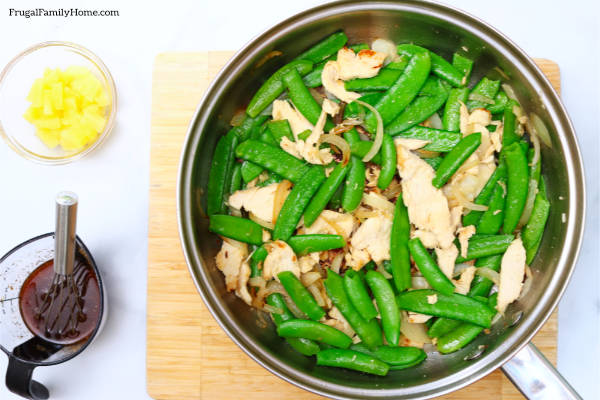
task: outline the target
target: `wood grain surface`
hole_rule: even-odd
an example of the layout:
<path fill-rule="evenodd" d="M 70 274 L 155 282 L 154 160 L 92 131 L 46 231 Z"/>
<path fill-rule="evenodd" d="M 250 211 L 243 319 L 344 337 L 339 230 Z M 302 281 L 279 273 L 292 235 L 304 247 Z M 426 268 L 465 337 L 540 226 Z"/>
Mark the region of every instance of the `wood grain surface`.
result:
<path fill-rule="evenodd" d="M 151 156 L 147 306 L 147 391 L 154 399 L 261 399 L 311 399 L 319 397 L 296 387 L 271 374 L 252 360 L 229 339 L 205 308 L 188 272 L 180 245 L 176 217 L 176 183 L 180 152 L 188 125 L 198 103 L 211 80 L 233 53 L 223 51 L 195 53 L 166 53 L 158 55 L 155 60 L 152 93 Z M 445 399 L 519 399 L 523 398 L 499 370 L 461 390 L 443 397 Z M 555 312 L 533 341 L 553 363 L 556 359 L 557 319 Z M 560 74 L 558 66 L 550 60 L 535 60 L 559 92 Z"/>

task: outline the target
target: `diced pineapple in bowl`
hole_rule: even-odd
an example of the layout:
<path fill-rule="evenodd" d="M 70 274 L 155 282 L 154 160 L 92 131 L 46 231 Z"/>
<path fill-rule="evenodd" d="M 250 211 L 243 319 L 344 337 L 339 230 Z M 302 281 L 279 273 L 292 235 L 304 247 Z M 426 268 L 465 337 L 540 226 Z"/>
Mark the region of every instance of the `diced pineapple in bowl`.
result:
<path fill-rule="evenodd" d="M 45 164 L 62 164 L 76 160 L 89 153 L 103 142 L 111 131 L 114 124 L 116 105 L 116 90 L 111 74 L 101 60 L 90 51 L 78 45 L 64 42 L 45 42 L 29 48 L 20 54 L 7 65 L 0 76 L 0 133 L 11 147 L 19 154 L 28 159 Z"/>

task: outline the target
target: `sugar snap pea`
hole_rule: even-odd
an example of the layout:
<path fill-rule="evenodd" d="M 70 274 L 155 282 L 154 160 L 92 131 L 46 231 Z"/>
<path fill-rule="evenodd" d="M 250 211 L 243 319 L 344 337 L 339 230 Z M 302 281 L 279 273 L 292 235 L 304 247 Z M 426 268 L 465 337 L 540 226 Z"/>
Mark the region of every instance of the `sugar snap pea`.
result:
<path fill-rule="evenodd" d="M 368 321 L 376 317 L 378 313 L 373 304 L 366 287 L 360 274 L 352 269 L 348 269 L 345 273 L 343 278 L 346 295 L 361 317 Z"/>
<path fill-rule="evenodd" d="M 301 77 L 297 70 L 291 69 L 282 78 L 284 83 L 288 90 L 290 98 L 295 106 L 300 112 L 311 124 L 315 125 L 317 122 L 321 113 L 321 108 L 308 89 L 303 82 Z M 335 126 L 328 120 L 325 125 L 325 132 L 331 129 Z"/>
<path fill-rule="evenodd" d="M 402 194 L 400 194 L 396 201 L 392 227 L 392 232 L 390 238 L 390 255 L 392 274 L 395 286 L 398 291 L 402 291 L 411 288 L 411 265 L 408 244 L 410 237 L 410 224 L 407 207 L 404 205 Z"/>
<path fill-rule="evenodd" d="M 431 64 L 429 53 L 422 52 L 413 55 L 404 71 L 396 81 L 384 94 L 374 106 L 381 116 L 384 125 L 386 125 L 394 119 L 416 96 L 426 80 L 430 70 Z M 368 112 L 365 119 L 365 126 L 369 132 L 375 132 L 377 124 L 376 116 L 372 112 Z"/>
<path fill-rule="evenodd" d="M 238 136 L 230 131 L 227 135 L 221 137 L 218 142 L 214 152 L 207 188 L 207 213 L 209 216 L 215 214 L 223 214 L 227 212 L 227 207 L 225 203 L 225 199 L 228 193 L 230 179 L 235 160 L 234 156 L 234 152 L 238 142 Z"/>
<path fill-rule="evenodd" d="M 333 55 L 347 43 L 348 39 L 344 32 L 336 32 L 326 38 L 299 55 L 295 60 L 308 60 L 314 63 L 318 63 Z"/>
<path fill-rule="evenodd" d="M 422 362 L 426 358 L 426 354 L 421 348 L 406 346 L 381 346 L 374 350 L 369 349 L 368 347 L 361 343 L 350 345 L 350 349 L 362 353 L 372 356 L 390 365 L 390 370 L 396 370 L 403 369 L 414 366 Z"/>
<path fill-rule="evenodd" d="M 459 263 L 478 258 L 493 255 L 504 253 L 514 238 L 514 236 L 510 234 L 505 234 L 501 235 L 474 235 L 469 239 L 467 257 L 459 256 L 455 261 Z"/>
<path fill-rule="evenodd" d="M 457 70 L 463 74 L 463 80 L 460 82 L 465 85 L 468 84 L 469 79 L 472 69 L 473 65 L 473 61 L 470 59 L 465 57 L 458 53 L 453 54 L 452 64 Z"/>
<path fill-rule="evenodd" d="M 431 142 L 422 148 L 425 150 L 440 152 L 449 152 L 460 141 L 461 137 L 460 133 L 425 127 L 417 125 L 412 127 L 401 133 L 394 136 L 398 138 L 406 138 L 424 140 Z"/>
<path fill-rule="evenodd" d="M 280 145 L 279 144 L 274 138 L 270 130 L 266 128 L 266 130 L 262 132 L 260 137 L 259 140 L 263 142 L 276 147 Z M 287 122 L 287 119 L 283 121 Z"/>
<path fill-rule="evenodd" d="M 328 208 L 335 210 L 340 209 L 342 205 L 341 206 L 343 191 L 344 187 L 341 184 L 336 191 L 334 193 L 328 204 Z"/>
<path fill-rule="evenodd" d="M 371 91 L 388 90 L 400 76 L 403 70 L 399 69 L 381 69 L 379 73 L 375 76 L 370 78 L 365 78 L 353 79 L 345 82 L 345 89 L 351 91 Z"/>
<path fill-rule="evenodd" d="M 431 92 L 425 95 L 419 95 L 392 121 L 385 127 L 385 132 L 391 135 L 395 135 L 404 131 L 409 128 L 418 124 L 424 121 L 428 118 L 444 105 L 448 97 L 449 92 L 444 83 L 439 78 L 430 76 L 425 83 L 421 91 Z"/>
<path fill-rule="evenodd" d="M 260 166 L 251 162 L 252 161 L 245 160 L 241 165 L 241 176 L 244 182 L 247 183 L 251 181 L 257 177 L 264 169 Z"/>
<path fill-rule="evenodd" d="M 264 115 L 259 115 L 252 117 L 246 115 L 242 121 L 239 125 L 231 129 L 238 137 L 240 142 L 244 141 L 250 138 L 253 132 L 259 131 L 260 127 L 269 117 Z"/>
<path fill-rule="evenodd" d="M 343 237 L 339 235 L 323 234 L 305 234 L 303 235 L 296 235 L 289 238 L 287 242 L 297 255 L 302 256 L 312 252 L 319 252 L 346 247 L 346 242 Z"/>
<path fill-rule="evenodd" d="M 453 331 L 456 328 L 462 324 L 462 322 L 458 320 L 440 317 L 435 320 L 430 327 L 427 332 L 428 336 L 433 338 L 437 338 L 444 335 L 449 332 Z"/>
<path fill-rule="evenodd" d="M 364 106 L 357 103 L 353 101 L 346 106 L 344 110 L 344 119 L 363 117 L 367 114 L 367 110 Z M 366 94 L 360 97 L 359 100 L 373 106 L 380 100 L 384 93 L 385 92 L 375 92 Z"/>
<path fill-rule="evenodd" d="M 304 222 L 305 226 L 310 227 L 325 208 L 334 195 L 336 191 L 343 183 L 349 168 L 348 164 L 344 165 L 342 163 L 338 163 L 322 185 L 319 188 L 317 192 L 308 205 L 304 213 Z"/>
<path fill-rule="evenodd" d="M 398 306 L 401 309 L 440 317 L 444 317 L 458 320 L 489 328 L 495 312 L 486 305 L 470 297 L 455 293 L 447 295 L 431 289 L 419 289 L 400 293 L 396 298 Z M 432 304 L 428 301 L 428 297 L 436 295 L 436 302 Z"/>
<path fill-rule="evenodd" d="M 295 319 L 282 322 L 277 329 L 278 335 L 287 338 L 291 337 L 311 339 L 315 341 L 324 343 L 341 348 L 347 348 L 352 344 L 352 339 L 342 332 L 332 327 L 312 320 Z"/>
<path fill-rule="evenodd" d="M 500 81 L 496 80 L 491 80 L 484 76 L 474 87 L 471 92 L 471 96 L 482 96 L 490 99 L 492 102 L 498 91 L 500 86 Z M 477 108 L 487 108 L 491 103 L 484 102 L 480 100 L 476 100 L 472 99 L 474 100 L 469 100 L 466 104 L 469 110 Z"/>
<path fill-rule="evenodd" d="M 271 313 L 271 316 L 276 326 L 279 326 L 282 322 L 295 319 L 294 315 L 290 311 L 287 306 L 283 297 L 280 293 L 271 293 L 267 298 L 267 304 L 282 310 L 282 314 L 275 313 Z M 314 355 L 320 351 L 319 345 L 310 339 L 300 338 L 287 338 L 286 340 L 290 345 L 293 348 L 302 354 L 308 356 Z"/>
<path fill-rule="evenodd" d="M 396 172 L 397 162 L 396 149 L 393 138 L 389 134 L 384 134 L 381 150 L 380 149 L 382 162 L 380 172 L 377 183 L 378 188 L 385 190 L 390 184 L 393 179 Z"/>
<path fill-rule="evenodd" d="M 431 59 L 431 72 L 441 78 L 447 81 L 455 87 L 459 87 L 464 85 L 463 78 L 463 74 L 442 57 L 422 47 L 410 44 L 401 44 L 397 46 L 398 53 L 410 56 L 413 56 L 419 53 L 427 52 Z"/>
<path fill-rule="evenodd" d="M 392 345 L 398 345 L 400 330 L 400 314 L 395 300 L 395 296 L 392 287 L 387 279 L 379 272 L 371 270 L 366 273 L 365 277 L 366 281 L 372 292 L 376 301 L 379 312 L 381 316 L 381 321 L 385 337 L 388 343 Z"/>
<path fill-rule="evenodd" d="M 318 352 L 317 354 L 317 365 L 323 366 L 338 367 L 354 370 L 381 376 L 386 376 L 389 370 L 389 366 L 376 358 L 357 351 L 342 349 L 329 349 Z"/>
<path fill-rule="evenodd" d="M 481 133 L 477 132 L 469 135 L 460 140 L 458 144 L 451 150 L 447 154 L 444 158 L 436 171 L 435 176 L 432 181 L 433 186 L 440 189 L 452 176 L 473 152 L 478 148 L 481 143 Z"/>
<path fill-rule="evenodd" d="M 229 194 L 233 193 L 241 188 L 242 182 L 242 176 L 241 169 L 242 165 L 238 163 L 235 163 L 232 170 L 232 174 L 231 178 L 230 185 L 228 192 Z"/>
<path fill-rule="evenodd" d="M 511 144 L 520 141 L 520 136 L 516 132 L 517 127 L 516 118 L 515 114 L 513 113 L 512 106 L 515 103 L 509 102 L 507 106 L 505 107 L 503 115 L 503 127 L 502 144 L 502 148 L 504 149 L 508 148 Z"/>
<path fill-rule="evenodd" d="M 408 246 L 410 253 L 421 273 L 425 278 L 431 287 L 445 294 L 450 294 L 454 292 L 455 286 L 441 270 L 422 243 L 419 238 L 414 238 L 408 241 Z"/>
<path fill-rule="evenodd" d="M 460 323 L 455 329 L 439 337 L 436 344 L 438 351 L 443 354 L 451 353 L 460 349 L 473 340 L 482 332 L 484 328 L 477 325 L 465 323 Z"/>
<path fill-rule="evenodd" d="M 301 75 L 305 75 L 311 71 L 313 67 L 313 62 L 303 59 L 299 59 L 290 62 L 279 69 L 270 77 L 262 85 L 251 100 L 246 111 L 249 116 L 254 118 L 275 100 L 284 90 L 284 84 L 282 81 L 283 76 L 288 72 L 293 69 L 297 70 Z"/>
<path fill-rule="evenodd" d="M 295 184 L 284 202 L 274 227 L 273 234 L 273 240 L 288 240 L 292 235 L 303 213 L 311 199 L 325 179 L 325 175 L 321 166 L 314 166 L 309 168 L 307 173 L 299 179 L 298 183 Z"/>
<path fill-rule="evenodd" d="M 271 172 L 266 180 L 257 183 L 257 187 L 262 187 L 267 186 L 273 183 L 278 183 L 282 181 L 283 179 L 282 177 L 276 174 Z"/>
<path fill-rule="evenodd" d="M 362 318 L 348 297 L 344 285 L 343 278 L 331 270 L 328 270 L 326 279 L 324 283 L 328 296 L 363 342 L 372 349 L 382 344 L 382 338 L 381 329 L 375 319 L 367 320 Z"/>
<path fill-rule="evenodd" d="M 361 202 L 365 184 L 366 169 L 363 161 L 354 156 L 351 156 L 349 169 L 347 174 L 342 196 L 342 206 L 346 212 L 350 213 L 356 209 Z"/>
<path fill-rule="evenodd" d="M 435 156 L 437 157 L 425 158 L 422 159 L 427 163 L 435 170 L 436 170 L 440 167 L 439 166 L 443 160 L 443 157 L 439 156 Z"/>
<path fill-rule="evenodd" d="M 517 226 L 524 208 L 528 192 L 529 170 L 526 157 L 518 142 L 514 143 L 503 149 L 502 156 L 504 157 L 507 167 L 507 190 L 505 210 L 504 214 L 503 231 L 506 233 L 512 233 Z"/>
<path fill-rule="evenodd" d="M 496 234 L 502 226 L 504 218 L 506 178 L 502 178 L 498 180 L 491 197 L 487 205 L 488 209 L 482 215 L 476 226 L 476 232 L 479 234 Z"/>
<path fill-rule="evenodd" d="M 209 229 L 211 232 L 243 242 L 258 245 L 262 245 L 262 227 L 253 221 L 243 218 L 227 215 L 214 214 L 210 216 Z"/>
<path fill-rule="evenodd" d="M 374 142 L 363 140 L 359 140 L 359 141 L 350 145 L 351 149 L 351 154 L 361 160 L 363 159 L 365 155 L 369 152 Z M 369 161 L 380 166 L 382 162 L 381 155 L 381 150 Z"/>
<path fill-rule="evenodd" d="M 302 161 L 287 153 L 279 147 L 275 147 L 262 142 L 250 139 L 239 144 L 235 150 L 236 156 L 244 160 L 247 160 L 259 165 L 295 183 L 299 182 L 300 179 L 308 173 L 309 167 Z"/>
<path fill-rule="evenodd" d="M 535 199 L 531 215 L 527 224 L 524 228 L 522 232 L 523 245 L 526 250 L 533 248 L 533 246 L 541 240 L 550 210 L 550 204 L 546 199 L 546 198 L 538 193 Z"/>
<path fill-rule="evenodd" d="M 294 141 L 294 137 L 288 120 L 272 120 L 267 123 L 267 130 L 271 133 L 273 137 L 276 142 L 277 147 L 281 141 L 283 137 L 287 137 L 289 140 Z"/>
<path fill-rule="evenodd" d="M 501 158 L 498 165 L 480 192 L 475 199 L 474 204 L 487 205 L 499 180 L 506 178 L 507 168 L 502 158 Z M 478 211 L 472 210 L 464 216 L 462 222 L 463 226 L 477 225 L 484 211 Z"/>
<path fill-rule="evenodd" d="M 501 91 L 499 91 L 494 98 L 494 104 L 489 104 L 486 108 L 490 113 L 495 114 L 501 113 L 505 110 L 509 103 L 509 99 L 505 92 Z"/>
<path fill-rule="evenodd" d="M 454 88 L 451 89 L 446 102 L 443 115 L 442 122 L 443 129 L 452 132 L 459 132 L 460 128 L 460 111 L 461 103 L 466 103 L 469 91 L 468 88 Z"/>
<path fill-rule="evenodd" d="M 279 280 L 292 300 L 298 307 L 304 313 L 313 320 L 318 321 L 326 315 L 325 311 L 319 306 L 312 295 L 304 286 L 292 271 L 282 271 L 277 276 Z"/>
<path fill-rule="evenodd" d="M 472 282 L 470 291 L 468 293 L 469 297 L 478 296 L 488 296 L 491 289 L 494 283 L 490 280 L 479 275 L 476 275 Z M 482 257 L 478 258 L 474 265 L 478 268 L 485 267 L 497 272 L 500 268 L 503 254 L 498 254 L 496 255 Z"/>

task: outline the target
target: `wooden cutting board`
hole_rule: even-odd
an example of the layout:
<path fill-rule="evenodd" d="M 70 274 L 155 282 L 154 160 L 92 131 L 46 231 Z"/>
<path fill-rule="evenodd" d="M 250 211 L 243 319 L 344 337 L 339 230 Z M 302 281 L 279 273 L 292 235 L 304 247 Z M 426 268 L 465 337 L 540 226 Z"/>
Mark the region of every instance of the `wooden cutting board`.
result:
<path fill-rule="evenodd" d="M 319 397 L 296 387 L 273 375 L 253 361 L 229 339 L 206 309 L 189 274 L 180 245 L 176 216 L 176 183 L 180 152 L 189 123 L 204 91 L 212 79 L 234 52 L 166 53 L 158 55 L 155 60 L 152 93 L 151 166 L 149 217 L 148 289 L 147 310 L 147 391 L 154 399 L 260 399 L 310 399 Z M 485 378 L 461 390 L 443 397 L 445 399 L 518 399 L 522 397 L 500 371 L 496 371 Z M 552 362 L 556 361 L 557 318 L 555 312 L 533 341 Z M 558 91 L 560 87 L 559 67 L 552 61 L 539 59 L 535 60 Z"/>

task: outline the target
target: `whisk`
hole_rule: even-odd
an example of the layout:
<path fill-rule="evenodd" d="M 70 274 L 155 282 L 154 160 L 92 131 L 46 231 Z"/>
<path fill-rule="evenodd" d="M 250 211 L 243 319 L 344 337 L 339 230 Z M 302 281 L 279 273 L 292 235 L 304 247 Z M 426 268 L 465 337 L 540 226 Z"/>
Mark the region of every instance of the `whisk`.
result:
<path fill-rule="evenodd" d="M 76 194 L 71 192 L 60 192 L 56 197 L 56 222 L 54 242 L 55 251 L 53 268 L 54 274 L 52 282 L 47 292 L 41 296 L 41 303 L 37 309 L 36 318 L 44 323 L 44 333 L 47 338 L 58 340 L 69 337 L 76 337 L 78 333 L 78 326 L 86 317 L 83 311 L 82 293 L 78 289 L 86 278 L 87 270 L 81 263 L 75 264 L 76 240 L 76 220 L 78 199 Z"/>

